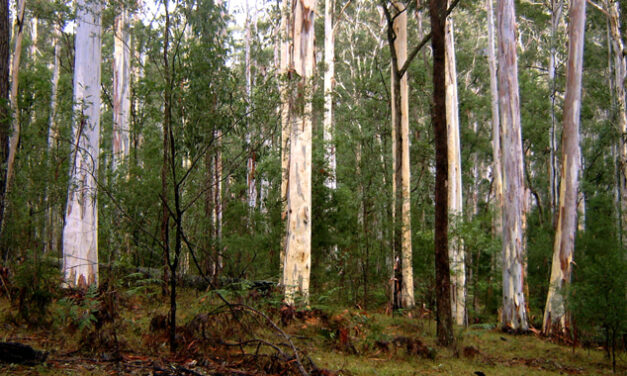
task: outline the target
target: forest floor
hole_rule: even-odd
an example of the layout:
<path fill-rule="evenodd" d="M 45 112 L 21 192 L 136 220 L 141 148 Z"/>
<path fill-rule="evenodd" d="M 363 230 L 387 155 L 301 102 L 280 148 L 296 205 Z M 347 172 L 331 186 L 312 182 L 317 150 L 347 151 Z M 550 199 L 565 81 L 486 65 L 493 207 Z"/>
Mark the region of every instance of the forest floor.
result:
<path fill-rule="evenodd" d="M 52 302 L 43 315 L 31 312 L 29 326 L 6 297 L 0 297 L 0 342 L 20 342 L 47 353 L 46 361 L 34 366 L 0 363 L 0 375 L 297 375 L 298 362 L 293 355 L 293 350 L 283 333 L 287 334 L 299 350 L 300 363 L 313 375 L 614 375 L 611 365 L 601 348 L 584 348 L 556 344 L 534 334 L 514 335 L 502 333 L 489 324 L 479 324 L 456 330 L 457 344 L 454 348 L 443 348 L 435 345 L 435 324 L 430 312 L 418 310 L 392 316 L 383 312 L 327 308 L 298 311 L 281 307 L 271 298 L 264 300 L 253 294 L 229 294 L 229 300 L 238 304 L 230 306 L 222 305 L 213 294 L 182 291 L 178 300 L 177 353 L 169 352 L 167 324 L 168 300 L 155 292 L 146 295 L 144 290 L 112 291 L 89 294 L 74 292 Z M 616 375 L 627 375 L 627 364 L 624 353 L 618 357 Z M 267 319 L 277 324 L 275 328 Z"/>

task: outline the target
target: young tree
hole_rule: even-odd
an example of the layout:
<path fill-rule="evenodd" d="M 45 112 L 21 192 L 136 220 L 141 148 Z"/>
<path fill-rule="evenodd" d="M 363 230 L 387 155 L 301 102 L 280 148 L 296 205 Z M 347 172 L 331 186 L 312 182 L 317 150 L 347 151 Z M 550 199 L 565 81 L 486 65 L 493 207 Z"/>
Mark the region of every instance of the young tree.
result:
<path fill-rule="evenodd" d="M 279 87 L 281 98 L 280 112 L 281 118 L 281 195 L 282 217 L 284 220 L 287 216 L 287 204 L 289 173 L 290 133 L 290 91 L 289 83 L 292 55 L 293 51 L 291 47 L 292 35 L 292 27 L 290 14 L 292 7 L 292 0 L 282 0 L 281 5 L 281 17 L 279 33 L 280 55 L 280 64 L 279 69 L 281 77 Z M 279 261 L 281 273 L 281 285 L 284 285 L 283 278 L 283 274 L 285 258 L 285 238 L 283 238 L 280 249 Z"/>
<path fill-rule="evenodd" d="M 324 61 L 325 65 L 324 78 L 324 96 L 325 108 L 323 121 L 324 125 L 325 157 L 329 169 L 328 176 L 325 182 L 326 186 L 330 189 L 335 189 L 337 185 L 336 180 L 336 157 L 333 134 L 334 134 L 333 117 L 333 94 L 335 79 L 335 35 L 334 12 L 335 0 L 325 0 L 324 37 Z"/>
<path fill-rule="evenodd" d="M 446 34 L 447 0 L 430 0 L 430 11 L 433 58 L 433 98 L 432 121 L 434 130 L 436 162 L 435 211 L 435 260 L 437 319 L 437 337 L 440 344 L 446 346 L 451 345 L 454 341 L 452 326 L 449 258 L 448 249 L 448 156 L 446 112 Z"/>
<path fill-rule="evenodd" d="M 283 268 L 283 282 L 285 290 L 285 303 L 294 304 L 296 297 L 300 295 L 308 304 L 311 261 L 311 173 L 312 151 L 312 81 L 315 61 L 314 52 L 314 38 L 315 0 L 296 0 L 293 13 L 293 49 L 294 53 L 292 57 L 293 73 L 297 74 L 300 80 L 293 96 L 290 111 L 290 127 L 289 181 L 287 193 L 287 231 L 285 243 L 285 258 Z"/>
<path fill-rule="evenodd" d="M 562 139 L 562 158 L 558 221 L 555 238 L 549 290 L 545 307 L 542 332 L 546 334 L 568 332 L 570 328 L 569 316 L 566 311 L 562 289 L 570 283 L 577 226 L 578 175 L 581 163 L 579 139 L 579 127 L 581 107 L 581 98 L 586 7 L 586 0 L 572 0 L 570 5 L 569 24 L 569 50 L 567 70 L 566 93 L 564 108 L 564 125 Z"/>
<path fill-rule="evenodd" d="M 3 196 L 5 201 L 2 205 L 4 210 L 8 205 L 8 200 L 14 175 L 15 163 L 20 139 L 21 127 L 19 116 L 18 96 L 19 80 L 19 70 L 21 58 L 23 38 L 24 17 L 25 9 L 25 0 L 19 0 L 17 4 L 18 11 L 15 22 L 16 26 L 15 47 L 12 61 L 11 62 L 11 89 L 10 96 L 11 112 L 13 116 L 11 124 L 11 133 L 9 137 L 9 144 L 6 175 L 6 179 Z M 3 233 L 5 221 L 0 224 L 0 234 Z"/>
<path fill-rule="evenodd" d="M 498 69 L 501 125 L 502 157 L 504 188 L 503 233 L 502 271 L 503 279 L 503 301 L 501 325 L 510 330 L 528 330 L 527 314 L 524 291 L 524 259 L 523 240 L 524 183 L 519 91 L 518 78 L 515 12 L 513 0 L 502 0 L 498 2 L 497 17 L 499 45 L 498 54 Z"/>
<path fill-rule="evenodd" d="M 77 14 L 74 83 L 74 96 L 75 110 L 73 124 L 73 145 L 71 165 L 70 181 L 63 233 L 63 267 L 66 283 L 82 287 L 98 282 L 98 223 L 96 178 L 98 169 L 100 130 L 101 17 L 102 5 L 100 1 L 90 1 L 80 0 L 77 4 Z"/>

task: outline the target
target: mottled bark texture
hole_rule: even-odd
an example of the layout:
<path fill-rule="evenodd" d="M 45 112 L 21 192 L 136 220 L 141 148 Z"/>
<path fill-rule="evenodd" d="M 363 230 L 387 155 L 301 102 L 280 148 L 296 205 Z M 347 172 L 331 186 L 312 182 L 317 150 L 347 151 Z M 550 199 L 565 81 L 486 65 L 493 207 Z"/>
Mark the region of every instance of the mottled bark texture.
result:
<path fill-rule="evenodd" d="M 492 170 L 494 198 L 495 198 L 494 209 L 493 230 L 495 235 L 500 238 L 503 232 L 502 221 L 503 199 L 503 187 L 502 176 L 501 153 L 500 127 L 499 108 L 498 85 L 497 72 L 497 65 L 495 49 L 494 13 L 493 8 L 493 0 L 486 0 L 488 40 L 488 63 L 490 78 L 491 108 L 492 132 L 492 153 L 493 159 Z"/>
<path fill-rule="evenodd" d="M 80 0 L 77 5 L 74 83 L 74 99 L 75 107 L 73 123 L 73 144 L 70 181 L 63 233 L 63 267 L 66 283 L 82 287 L 98 282 L 98 223 L 96 178 L 98 169 L 100 125 L 101 21 L 102 3 L 98 1 L 88 1 Z"/>
<path fill-rule="evenodd" d="M 566 310 L 563 293 L 563 288 L 569 284 L 571 279 L 573 258 L 577 225 L 578 174 L 581 166 L 581 154 L 579 142 L 579 125 L 580 121 L 584 42 L 586 9 L 586 0 L 572 0 L 570 4 L 569 25 L 568 33 L 569 37 L 569 48 L 566 78 L 566 96 L 564 106 L 564 118 L 562 138 L 562 159 L 558 219 L 556 231 L 549 289 L 544 313 L 543 326 L 542 330 L 544 334 L 567 333 L 570 329 L 570 319 Z"/>
<path fill-rule="evenodd" d="M 528 325 L 524 289 L 524 247 L 523 230 L 524 200 L 523 160 L 517 59 L 514 0 L 499 0 L 497 12 L 498 47 L 498 78 L 500 105 L 502 158 L 504 189 L 502 272 L 503 284 L 503 303 L 501 319 L 501 324 L 504 329 L 516 331 L 528 331 Z"/>
<path fill-rule="evenodd" d="M 314 36 L 315 0 L 296 0 L 293 13 L 293 73 L 298 74 L 299 82 L 292 89 L 296 91 L 290 111 L 290 135 L 289 182 L 287 193 L 287 229 L 285 245 L 285 255 L 283 273 L 283 281 L 285 292 L 285 303 L 294 304 L 297 298 L 302 298 L 306 305 L 309 301 L 309 292 L 311 261 L 311 222 L 312 218 L 311 197 L 312 128 L 312 80 L 315 61 L 314 52 Z"/>

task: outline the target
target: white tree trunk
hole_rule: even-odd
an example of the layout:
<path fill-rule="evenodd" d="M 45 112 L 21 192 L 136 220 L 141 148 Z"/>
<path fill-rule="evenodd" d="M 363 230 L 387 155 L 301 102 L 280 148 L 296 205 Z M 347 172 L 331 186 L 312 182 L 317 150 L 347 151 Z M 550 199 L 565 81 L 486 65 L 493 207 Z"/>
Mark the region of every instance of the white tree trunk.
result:
<path fill-rule="evenodd" d="M 63 234 L 63 270 L 67 284 L 82 287 L 98 282 L 98 227 L 96 178 L 98 167 L 100 123 L 101 21 L 102 4 L 98 1 L 79 0 L 77 6 L 76 46 L 75 55 L 74 88 L 75 117 L 73 123 L 73 147 L 71 165 L 70 182 Z"/>
<path fill-rule="evenodd" d="M 556 80 L 557 52 L 557 47 L 558 43 L 557 38 L 558 27 L 561 19 L 563 7 L 563 0 L 551 0 L 551 35 L 548 73 L 549 81 L 551 108 L 550 112 L 551 120 L 551 126 L 549 136 L 549 149 L 550 153 L 549 168 L 550 192 L 551 196 L 551 206 L 552 220 L 557 221 L 557 209 L 559 198 L 558 183 L 559 179 L 558 170 L 558 163 L 556 154 L 557 150 L 557 134 L 556 129 L 557 125 L 556 108 L 557 84 Z"/>
<path fill-rule="evenodd" d="M 291 62 L 291 26 L 290 17 L 292 0 L 282 0 L 281 7 L 280 42 L 280 85 L 281 105 L 280 109 L 281 115 L 281 175 L 282 173 L 281 186 L 282 219 L 287 219 L 287 200 L 289 175 L 290 131 L 290 112 L 289 73 Z M 283 280 L 283 275 L 285 255 L 285 240 L 288 237 L 282 239 L 279 257 L 281 275 L 281 285 L 284 285 Z M 289 231 L 288 227 L 285 231 Z"/>
<path fill-rule="evenodd" d="M 411 222 L 410 175 L 409 140 L 409 120 L 408 75 L 404 74 L 400 81 L 400 114 L 396 113 L 395 99 L 392 100 L 392 129 L 394 168 L 394 179 L 393 188 L 395 201 L 400 197 L 401 203 L 395 203 L 394 207 L 401 209 L 399 214 L 395 208 L 394 217 L 401 216 L 394 221 L 401 227 L 400 246 L 401 286 L 401 304 L 403 308 L 411 308 L 415 305 L 413 275 L 412 255 Z M 395 46 L 398 69 L 405 64 L 407 57 L 407 14 L 405 10 L 394 19 L 393 25 L 396 38 L 394 42 Z M 396 8 L 401 11 L 404 7 L 403 3 L 395 3 Z M 394 87 L 394 82 L 392 88 L 392 98 L 395 98 Z M 395 80 L 393 72 L 391 80 Z M 395 119 L 400 116 L 400 122 Z M 397 193 L 400 188 L 400 195 Z"/>
<path fill-rule="evenodd" d="M 455 52 L 453 19 L 449 17 L 446 24 L 445 34 L 446 44 L 446 58 L 445 62 L 446 76 L 446 106 L 448 149 L 448 205 L 449 215 L 453 219 L 454 229 L 460 224 L 463 214 L 462 187 L 461 154 L 459 122 L 459 115 L 457 85 L 457 76 Z M 449 251 L 451 278 L 451 303 L 452 315 L 457 325 L 466 325 L 465 296 L 465 261 L 463 245 L 461 238 L 455 235 L 450 238 Z"/>
<path fill-rule="evenodd" d="M 336 190 L 336 157 L 334 141 L 333 110 L 333 94 L 335 77 L 335 49 L 334 26 L 334 0 L 325 0 L 324 47 L 324 61 L 325 65 L 324 78 L 324 97 L 325 107 L 323 125 L 323 136 L 325 144 L 325 159 L 328 163 L 328 175 L 325 184 L 329 189 Z"/>
<path fill-rule="evenodd" d="M 285 303 L 294 304 L 296 298 L 301 296 L 308 305 L 309 293 L 309 284 L 311 261 L 311 173 L 312 151 L 312 81 L 315 62 L 314 53 L 314 34 L 315 0 L 296 0 L 293 16 L 293 33 L 294 53 L 293 58 L 294 72 L 299 75 L 301 81 L 298 86 L 298 96 L 304 99 L 304 103 L 294 103 L 294 107 L 291 113 L 291 145 L 290 150 L 287 225 L 283 279 L 285 290 Z"/>
<path fill-rule="evenodd" d="M 31 59 L 31 63 L 35 63 L 39 55 L 39 51 L 37 46 L 38 42 L 38 26 L 39 22 L 37 17 L 33 17 L 31 20 L 31 27 L 30 32 L 31 44 L 29 50 L 29 54 Z"/>
<path fill-rule="evenodd" d="M 619 180 L 619 194 L 621 205 L 621 230 L 622 238 L 621 240 L 624 244 L 627 231 L 627 102 L 625 87 L 625 82 L 627 74 L 627 56 L 624 55 L 625 48 L 622 37 L 625 30 L 621 30 L 621 16 L 625 18 L 625 14 L 620 14 L 619 1 L 606 0 L 606 6 L 609 16 L 609 23 L 611 38 L 611 42 L 612 56 L 614 68 L 614 88 L 617 108 L 617 118 L 618 128 L 621 135 L 619 145 L 620 176 Z"/>
<path fill-rule="evenodd" d="M 503 231 L 502 225 L 503 203 L 503 190 L 501 156 L 500 124 L 497 70 L 497 64 L 495 50 L 494 14 L 493 9 L 493 0 L 486 0 L 488 32 L 488 62 L 490 77 L 491 107 L 492 123 L 492 146 L 493 164 L 492 168 L 493 176 L 493 187 L 495 200 L 494 221 L 494 233 L 500 238 Z"/>
<path fill-rule="evenodd" d="M 257 204 L 257 194 L 255 174 L 256 164 L 255 154 L 251 144 L 252 137 L 251 132 L 250 115 L 252 98 L 251 53 L 251 42 L 252 24 L 249 4 L 248 0 L 246 2 L 245 46 L 245 73 L 246 87 L 247 103 L 248 131 L 246 135 L 246 144 L 249 149 L 249 156 L 247 162 L 247 190 L 248 204 L 251 209 L 255 208 Z"/>
<path fill-rule="evenodd" d="M 579 140 L 579 128 L 581 105 L 581 89 L 582 85 L 586 0 L 572 0 L 570 5 L 569 26 L 569 52 L 567 68 L 566 93 L 564 108 L 564 125 L 562 141 L 562 166 L 559 201 L 558 220 L 556 231 L 549 289 L 543 322 L 543 334 L 549 334 L 569 331 L 570 321 L 565 307 L 562 289 L 570 283 L 577 225 L 578 176 L 581 163 Z"/>
<path fill-rule="evenodd" d="M 128 157 L 130 149 L 130 43 L 130 35 L 128 29 L 128 11 L 124 9 L 115 17 L 114 24 L 115 33 L 114 38 L 113 84 L 113 167 L 115 172 L 122 162 Z"/>
<path fill-rule="evenodd" d="M 528 325 L 524 289 L 524 274 L 523 225 L 524 197 L 525 193 L 523 176 L 523 160 L 517 61 L 514 0 L 502 0 L 498 2 L 497 18 L 499 42 L 498 57 L 499 68 L 498 72 L 499 84 L 503 176 L 504 184 L 503 237 L 502 271 L 503 279 L 503 305 L 501 321 L 502 326 L 511 330 L 528 330 Z"/>

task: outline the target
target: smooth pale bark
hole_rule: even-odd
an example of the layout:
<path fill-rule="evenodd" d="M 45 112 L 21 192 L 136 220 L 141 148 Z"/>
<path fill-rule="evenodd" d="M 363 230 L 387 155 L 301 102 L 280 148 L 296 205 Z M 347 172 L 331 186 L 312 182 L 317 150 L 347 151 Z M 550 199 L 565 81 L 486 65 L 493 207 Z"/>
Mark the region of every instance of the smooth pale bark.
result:
<path fill-rule="evenodd" d="M 247 114 L 250 119 L 250 114 L 252 98 L 251 53 L 251 41 L 252 25 L 249 4 L 246 0 L 245 42 L 245 78 L 246 82 L 247 108 Z M 249 118 L 247 127 L 249 130 L 246 135 L 246 145 L 250 148 L 247 163 L 247 190 L 248 204 L 251 209 L 255 209 L 257 202 L 257 194 L 255 174 L 256 164 L 256 156 L 251 144 L 250 121 Z"/>
<path fill-rule="evenodd" d="M 281 172 L 282 176 L 281 183 L 282 220 L 287 219 L 287 196 L 289 176 L 289 164 L 290 142 L 290 105 L 289 80 L 290 76 L 289 72 L 291 64 L 291 29 L 290 15 L 292 0 L 283 0 L 281 4 L 281 21 L 279 33 L 280 35 L 280 85 L 281 105 L 280 109 L 281 115 Z M 285 255 L 285 238 L 282 238 L 279 259 L 279 264 L 281 272 L 281 285 L 283 285 L 283 275 Z"/>
<path fill-rule="evenodd" d="M 621 240 L 624 244 L 627 231 L 627 141 L 626 137 L 627 133 L 627 108 L 625 86 L 625 81 L 627 73 L 627 56 L 624 55 L 625 47 L 622 34 L 626 31 L 621 29 L 621 17 L 627 16 L 621 13 L 618 2 L 611 1 L 606 1 L 606 6 L 609 16 L 609 22 L 611 41 L 612 59 L 614 70 L 613 85 L 614 91 L 613 95 L 616 99 L 616 104 L 617 110 L 616 117 L 618 129 L 621 135 L 619 143 L 619 162 L 620 160 L 619 194 L 621 206 L 621 230 L 622 238 Z"/>
<path fill-rule="evenodd" d="M 131 104 L 130 95 L 130 34 L 128 30 L 128 11 L 124 9 L 115 17 L 114 24 L 114 50 L 113 73 L 113 170 L 115 171 L 120 165 L 128 157 L 130 149 L 130 108 Z"/>
<path fill-rule="evenodd" d="M 102 3 L 98 1 L 89 1 L 79 0 L 77 6 L 74 87 L 75 118 L 73 122 L 73 151 L 71 163 L 71 175 L 63 234 L 63 267 L 66 283 L 82 287 L 98 282 L 98 228 L 97 195 L 95 178 L 98 169 L 100 125 L 101 21 Z"/>
<path fill-rule="evenodd" d="M 5 186 L 3 188 L 3 194 L 4 202 L 2 205 L 5 211 L 9 204 L 8 200 L 11 189 L 12 181 L 14 173 L 15 163 L 21 131 L 21 127 L 19 115 L 18 99 L 19 77 L 19 69 L 21 58 L 23 38 L 24 15 L 25 9 L 25 0 L 18 1 L 18 14 L 15 22 L 16 26 L 15 46 L 13 58 L 11 62 L 11 87 L 10 98 L 11 112 L 13 116 L 11 124 L 11 133 L 9 137 L 9 145 L 7 163 L 7 169 Z M 5 222 L 3 221 L 0 228 L 0 234 L 3 233 Z"/>
<path fill-rule="evenodd" d="M 551 120 L 551 124 L 549 136 L 549 177 L 551 200 L 551 210 L 554 226 L 558 217 L 557 209 L 559 198 L 558 185 L 559 177 L 558 173 L 557 148 L 557 134 L 556 129 L 557 125 L 556 112 L 556 97 L 557 93 L 556 82 L 557 36 L 558 28 L 561 19 L 563 8 L 563 0 L 551 0 L 551 35 L 548 73 L 549 81 L 551 108 L 550 112 Z"/>
<path fill-rule="evenodd" d="M 325 143 L 325 160 L 327 161 L 329 170 L 325 181 L 325 185 L 332 190 L 336 189 L 336 156 L 333 136 L 334 132 L 333 119 L 333 94 L 335 77 L 335 48 L 334 25 L 334 0 L 325 0 L 324 53 L 324 61 L 325 65 L 324 78 L 324 97 L 325 107 L 323 123 L 323 136 Z"/>
<path fill-rule="evenodd" d="M 37 45 L 38 43 L 38 29 L 39 21 L 37 17 L 33 17 L 31 20 L 30 36 L 31 40 L 31 44 L 29 50 L 29 54 L 31 59 L 31 63 L 36 62 L 39 52 Z"/>
<path fill-rule="evenodd" d="M 314 51 L 314 36 L 315 0 L 296 0 L 293 15 L 293 63 L 294 71 L 299 77 L 297 97 L 301 99 L 300 103 L 295 103 L 290 114 L 291 125 L 289 169 L 289 183 L 287 201 L 287 232 L 285 246 L 285 256 L 283 274 L 283 280 L 285 291 L 285 303 L 294 305 L 296 297 L 301 297 L 307 305 L 309 300 L 309 293 L 311 258 L 311 173 L 312 151 L 312 81 L 315 62 Z"/>
<path fill-rule="evenodd" d="M 569 48 L 566 83 L 566 95 L 564 107 L 564 121 L 562 141 L 562 159 L 558 224 L 556 230 L 549 288 L 543 322 L 543 334 L 567 333 L 570 329 L 570 319 L 565 306 L 563 293 L 562 289 L 570 283 L 577 225 L 578 176 L 581 160 L 579 129 L 581 106 L 581 98 L 586 8 L 586 0 L 571 0 L 569 19 Z"/>
<path fill-rule="evenodd" d="M 459 123 L 459 114 L 457 84 L 457 76 L 455 52 L 453 19 L 449 17 L 446 24 L 445 33 L 445 66 L 446 74 L 445 78 L 446 92 L 446 112 L 448 152 L 448 205 L 449 213 L 456 223 L 462 220 L 463 210 L 462 189 L 461 153 Z M 465 297 L 465 258 L 462 240 L 457 236 L 453 236 L 448 247 L 451 273 L 451 307 L 453 317 L 457 325 L 466 325 Z"/>
<path fill-rule="evenodd" d="M 498 71 L 500 107 L 503 176 L 504 184 L 502 273 L 503 304 L 501 319 L 501 327 L 517 331 L 528 331 L 528 324 L 524 291 L 524 264 L 523 235 L 524 190 L 523 160 L 517 61 L 515 15 L 514 0 L 500 0 L 498 4 L 497 12 L 498 52 Z"/>
<path fill-rule="evenodd" d="M 493 0 L 486 0 L 486 4 L 488 37 L 488 63 L 490 78 L 491 108 L 492 130 L 492 149 L 493 163 L 492 168 L 493 182 L 493 186 L 495 201 L 494 219 L 493 220 L 494 234 L 500 238 L 503 231 L 502 217 L 503 213 L 503 190 L 501 156 L 500 124 L 497 69 L 497 63 L 495 51 L 495 40 L 494 21 Z"/>
<path fill-rule="evenodd" d="M 4 195 L 4 188 L 6 184 L 6 172 L 5 167 L 8 157 L 8 150 L 10 130 L 9 99 L 10 46 L 9 0 L 0 0 L 0 228 L 3 228 L 4 218 L 4 206 L 5 202 Z"/>
<path fill-rule="evenodd" d="M 435 185 L 435 234 L 434 239 L 437 318 L 437 335 L 439 344 L 446 346 L 454 344 L 452 317 L 451 313 L 450 274 L 448 247 L 448 153 L 446 115 L 446 38 L 446 16 L 447 0 L 430 0 L 430 15 L 432 31 L 433 67 L 433 98 L 432 119 L 435 141 L 436 174 Z"/>
<path fill-rule="evenodd" d="M 394 209 L 393 213 L 395 221 L 394 230 L 394 250 L 396 262 L 396 279 L 400 279 L 400 291 L 394 291 L 394 299 L 396 308 L 411 308 L 415 305 L 413 276 L 411 230 L 410 172 L 409 157 L 409 103 L 407 74 L 400 75 L 400 69 L 407 60 L 407 14 L 402 3 L 394 2 L 395 13 L 402 12 L 393 19 L 393 34 L 395 38 L 388 38 L 390 43 L 393 39 L 392 76 L 392 107 L 393 173 Z"/>

